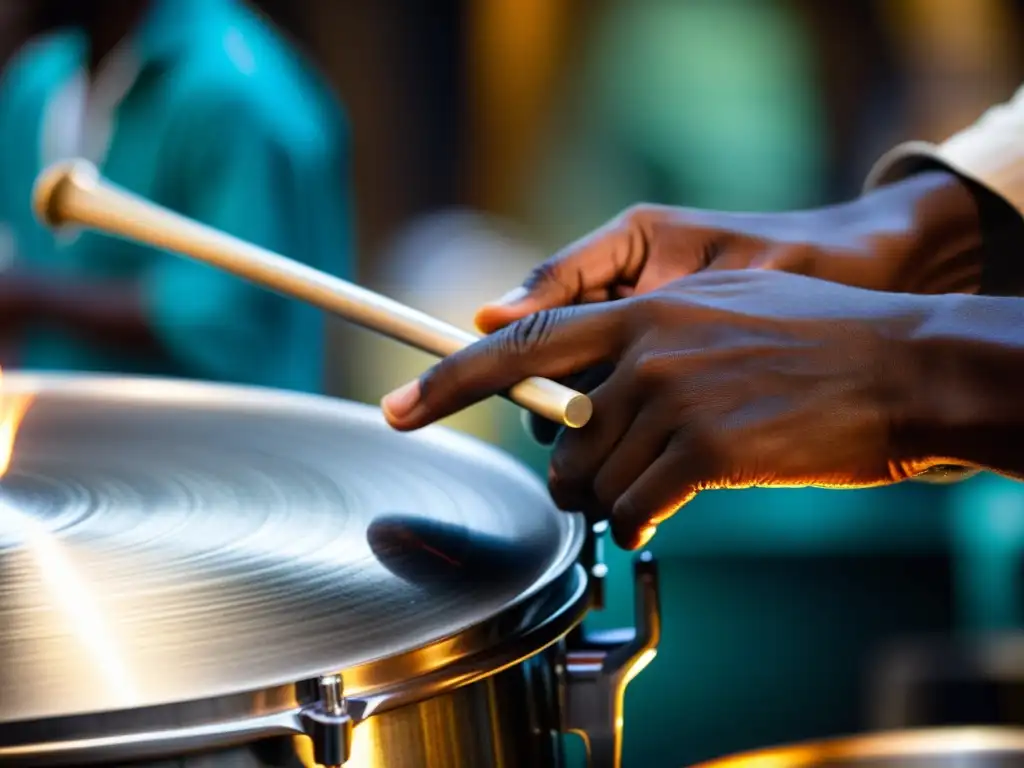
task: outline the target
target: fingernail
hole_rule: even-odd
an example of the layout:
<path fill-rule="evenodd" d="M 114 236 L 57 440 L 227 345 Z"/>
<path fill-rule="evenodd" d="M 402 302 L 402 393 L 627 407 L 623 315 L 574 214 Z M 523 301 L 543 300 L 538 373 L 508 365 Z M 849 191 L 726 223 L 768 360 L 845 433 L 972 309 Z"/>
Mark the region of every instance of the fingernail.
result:
<path fill-rule="evenodd" d="M 520 286 L 511 290 L 495 301 L 490 303 L 491 306 L 509 306 L 520 302 L 529 294 L 528 290 L 524 287 Z"/>
<path fill-rule="evenodd" d="M 383 398 L 381 402 L 382 408 L 393 417 L 402 418 L 409 414 L 418 402 L 420 393 L 420 385 L 418 380 L 408 383 L 394 390 Z"/>
<path fill-rule="evenodd" d="M 657 532 L 656 526 L 650 525 L 641 530 L 638 535 L 637 542 L 637 548 L 641 548 L 647 545 L 653 538 Z"/>

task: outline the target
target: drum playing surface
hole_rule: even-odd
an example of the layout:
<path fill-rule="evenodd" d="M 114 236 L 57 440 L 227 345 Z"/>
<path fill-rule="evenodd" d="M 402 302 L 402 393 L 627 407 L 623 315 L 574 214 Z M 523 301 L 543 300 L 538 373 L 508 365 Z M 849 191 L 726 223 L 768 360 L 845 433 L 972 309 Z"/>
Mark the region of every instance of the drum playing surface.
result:
<path fill-rule="evenodd" d="M 4 389 L 36 392 L 16 437 L 11 465 L 0 486 L 0 723 L 142 707 L 262 688 L 346 669 L 346 689 L 359 689 L 361 666 L 445 639 L 526 599 L 569 567 L 583 537 L 580 520 L 554 511 L 543 487 L 526 470 L 487 446 L 441 429 L 405 436 L 390 431 L 373 408 L 319 398 L 232 387 L 140 379 L 6 376 Z M 437 665 L 460 648 L 438 648 Z"/>

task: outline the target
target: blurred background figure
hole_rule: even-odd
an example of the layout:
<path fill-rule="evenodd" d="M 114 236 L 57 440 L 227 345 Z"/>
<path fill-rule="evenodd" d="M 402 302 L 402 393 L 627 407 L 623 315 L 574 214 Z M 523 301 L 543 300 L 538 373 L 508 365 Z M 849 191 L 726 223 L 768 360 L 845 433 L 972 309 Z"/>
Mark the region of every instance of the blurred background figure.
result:
<path fill-rule="evenodd" d="M 27 204 L 31 180 L 45 161 L 74 154 L 94 157 L 114 181 L 215 226 L 386 293 L 469 329 L 475 306 L 504 292 L 551 252 L 637 201 L 757 212 L 818 205 L 857 195 L 870 165 L 904 138 L 939 139 L 967 124 L 1024 80 L 1024 0 L 492 0 L 237 0 L 0 2 L 0 55 L 21 48 L 5 67 L 0 94 L 0 255 L 1 340 L 17 365 L 164 373 L 312 389 L 325 366 L 326 392 L 372 403 L 431 363 L 431 358 L 330 319 L 325 353 L 318 314 L 182 260 L 93 236 L 56 240 L 34 224 Z M 893 721 L 907 687 L 879 692 L 878 652 L 900 638 L 948 638 L 960 633 L 1024 630 L 1024 492 L 1019 484 L 983 475 L 956 487 L 909 483 L 886 489 L 839 493 L 815 489 L 704 494 L 651 542 L 661 564 L 665 619 L 659 656 L 626 694 L 626 765 L 676 766 L 768 744 L 852 733 Z M 496 443 L 544 474 L 548 453 L 529 442 L 512 405 L 492 401 L 452 418 L 450 425 Z M 587 623 L 607 627 L 632 622 L 628 557 L 609 546 L 608 606 Z M 939 691 L 942 665 L 954 652 L 930 652 L 926 687 Z M 345 102 L 351 133 L 337 105 Z"/>
<path fill-rule="evenodd" d="M 9 256 L 0 283 L 5 310 L 0 328 L 7 363 L 24 368 L 159 374 L 319 391 L 323 388 L 323 319 L 316 310 L 282 298 L 214 269 L 177 257 L 90 234 L 55 236 L 35 222 L 30 206 L 32 181 L 43 167 L 62 159 L 85 156 L 115 183 L 196 219 L 329 272 L 349 276 L 352 272 L 343 119 L 334 97 L 284 40 L 247 6 L 230 0 L 70 0 L 32 4 L 38 32 L 7 65 L 0 91 L 0 219 L 6 227 Z"/>
<path fill-rule="evenodd" d="M 693 0 L 672 3 L 661 0 L 623 0 L 607 3 L 586 40 L 574 76 L 551 125 L 555 131 L 524 197 L 526 215 L 549 248 L 556 248 L 589 231 L 637 201 L 650 200 L 715 209 L 780 210 L 812 205 L 823 197 L 825 136 L 822 98 L 816 87 L 813 46 L 792 6 L 755 0 Z"/>
<path fill-rule="evenodd" d="M 30 35 L 30 29 L 33 17 L 33 12 L 31 3 L 12 0 L 8 0 L 0 4 L 0 68 L 6 65 L 7 61 L 18 49 L 26 37 Z"/>

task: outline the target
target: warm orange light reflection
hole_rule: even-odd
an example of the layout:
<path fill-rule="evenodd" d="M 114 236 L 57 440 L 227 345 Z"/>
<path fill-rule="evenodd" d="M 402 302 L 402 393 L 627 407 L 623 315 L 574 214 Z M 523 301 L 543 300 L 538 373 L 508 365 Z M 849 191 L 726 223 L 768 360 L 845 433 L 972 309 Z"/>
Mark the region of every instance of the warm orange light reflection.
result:
<path fill-rule="evenodd" d="M 933 756 L 971 762 L 972 756 L 1004 752 L 1018 752 L 1024 749 L 1024 732 L 1017 729 L 964 727 L 955 728 L 884 733 L 772 749 L 733 756 L 702 764 L 695 768 L 812 768 L 824 766 L 858 765 L 871 761 L 897 762 L 903 759 L 917 761 Z"/>
<path fill-rule="evenodd" d="M 13 455 L 14 445 L 17 433 L 23 419 L 33 400 L 33 395 L 29 393 L 10 391 L 9 387 L 5 385 L 2 368 L 0 368 L 0 478 L 8 472 Z"/>

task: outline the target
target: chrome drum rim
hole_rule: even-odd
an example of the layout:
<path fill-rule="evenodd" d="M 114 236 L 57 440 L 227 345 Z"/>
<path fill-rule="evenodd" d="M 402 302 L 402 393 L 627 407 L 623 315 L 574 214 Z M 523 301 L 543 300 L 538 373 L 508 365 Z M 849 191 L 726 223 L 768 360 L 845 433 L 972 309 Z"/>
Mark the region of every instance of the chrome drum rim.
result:
<path fill-rule="evenodd" d="M 560 518 L 557 550 L 540 579 L 495 614 L 409 649 L 345 668 L 311 668 L 294 678 L 253 677 L 250 685 L 198 697 L 177 698 L 144 706 L 98 708 L 93 712 L 72 711 L 44 717 L 9 718 L 0 724 L 0 760 L 6 764 L 59 764 L 148 757 L 243 743 L 275 735 L 303 733 L 300 711 L 316 699 L 319 677 L 339 673 L 344 677 L 346 698 L 356 720 L 437 695 L 497 673 L 549 647 L 581 622 L 589 606 L 586 572 L 576 564 L 586 535 L 584 520 L 576 515 Z M 327 411 L 363 425 L 383 423 L 376 408 L 321 397 L 247 387 L 133 377 L 11 374 L 4 376 L 3 392 L 43 392 L 47 398 L 87 399 L 162 403 L 193 400 L 199 407 Z M 530 471 L 499 451 L 479 441 L 442 428 L 430 428 L 409 438 L 456 455 L 472 455 L 538 497 L 547 492 Z"/>

